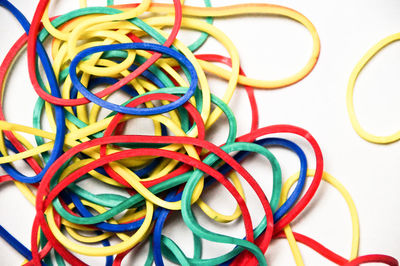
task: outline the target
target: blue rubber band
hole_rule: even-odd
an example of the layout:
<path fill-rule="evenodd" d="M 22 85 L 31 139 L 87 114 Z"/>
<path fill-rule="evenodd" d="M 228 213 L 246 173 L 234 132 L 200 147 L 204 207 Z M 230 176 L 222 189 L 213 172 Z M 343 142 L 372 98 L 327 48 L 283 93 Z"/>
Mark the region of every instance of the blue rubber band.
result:
<path fill-rule="evenodd" d="M 180 53 L 175 51 L 172 49 L 161 45 L 149 43 L 126 43 L 122 44 L 114 44 L 88 48 L 80 52 L 71 62 L 69 71 L 71 80 L 74 85 L 82 95 L 94 103 L 104 108 L 114 111 L 127 114 L 144 116 L 147 115 L 153 115 L 165 113 L 175 109 L 185 103 L 193 96 L 197 86 L 198 79 L 196 71 L 193 65 L 185 56 Z M 132 49 L 147 50 L 166 54 L 174 58 L 188 70 L 190 74 L 190 86 L 186 93 L 176 101 L 162 106 L 150 108 L 134 108 L 122 106 L 105 101 L 90 92 L 80 81 L 77 75 L 76 70 L 77 66 L 85 57 L 94 53 L 116 50 L 120 50 L 122 49 Z"/>
<path fill-rule="evenodd" d="M 32 177 L 29 177 L 21 173 L 9 164 L 1 164 L 2 168 L 11 176 L 15 179 L 21 182 L 30 184 L 39 182 L 52 164 L 63 152 L 64 139 L 66 130 L 65 123 L 64 109 L 60 106 L 54 106 L 55 110 L 55 117 L 57 126 L 53 149 L 48 161 L 45 166 L 40 173 Z M 51 64 L 47 54 L 44 49 L 42 45 L 39 41 L 36 41 L 37 48 L 37 52 L 39 56 L 41 61 L 49 83 L 52 95 L 56 97 L 61 97 L 58 84 Z M 10 11 L 17 19 L 27 34 L 29 33 L 30 25 L 24 15 L 7 0 L 0 0 L 0 5 Z M 1 153 L 0 156 L 4 156 Z"/>

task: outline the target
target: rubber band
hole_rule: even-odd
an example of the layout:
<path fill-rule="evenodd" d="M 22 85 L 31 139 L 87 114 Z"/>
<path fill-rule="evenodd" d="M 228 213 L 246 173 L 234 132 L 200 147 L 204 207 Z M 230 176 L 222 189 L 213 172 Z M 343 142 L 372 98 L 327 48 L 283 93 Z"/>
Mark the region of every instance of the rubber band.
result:
<path fill-rule="evenodd" d="M 367 63 L 380 51 L 389 44 L 394 42 L 400 39 L 400 33 L 396 33 L 385 38 L 380 41 L 367 51 L 367 52 L 359 61 L 353 70 L 350 76 L 347 88 L 346 100 L 348 113 L 349 115 L 350 121 L 354 129 L 359 136 L 370 142 L 380 144 L 386 144 L 394 142 L 400 139 L 400 131 L 387 136 L 377 136 L 366 131 L 360 124 L 356 116 L 354 108 L 354 99 L 353 101 L 354 88 L 356 81 L 360 73 Z"/>
<path fill-rule="evenodd" d="M 120 265 L 124 258 L 143 243 L 150 243 L 145 264 L 163 265 L 165 259 L 181 265 L 266 265 L 265 255 L 271 242 L 278 238 L 287 238 L 297 265 L 303 264 L 297 242 L 303 243 L 333 262 L 344 266 L 375 262 L 398 265 L 397 259 L 384 255 L 358 256 L 359 226 L 356 211 L 348 192 L 332 177 L 324 172 L 322 152 L 314 137 L 304 129 L 289 125 L 276 125 L 259 128 L 259 114 L 253 88 L 273 89 L 288 86 L 301 80 L 311 72 L 318 60 L 320 49 L 319 37 L 313 24 L 299 12 L 282 6 L 266 4 L 244 4 L 212 8 L 209 0 L 204 1 L 205 7 L 191 7 L 178 0 L 172 0 L 173 4 L 157 4 L 147 0 L 137 4 L 114 5 L 114 1 L 107 1 L 107 7 L 87 7 L 86 1 L 78 1 L 81 8 L 56 17 L 49 17 L 49 0 L 39 0 L 31 25 L 18 10 L 6 0 L 0 0 L 0 4 L 15 16 L 26 32 L 13 45 L 0 66 L 0 165 L 9 174 L 0 177 L 0 183 L 13 181 L 21 193 L 34 205 L 36 213 L 31 232 L 31 251 L 0 226 L 0 234 L 9 244 L 26 258 L 25 265 L 52 265 L 54 260 L 59 265 L 86 265 L 84 256 L 103 256 L 107 265 Z M 296 73 L 281 80 L 265 81 L 246 77 L 240 64 L 238 51 L 227 35 L 212 24 L 212 20 L 224 17 L 256 14 L 285 16 L 301 24 L 310 32 L 313 42 L 313 50 L 307 63 Z M 330 182 L 341 192 L 349 206 L 352 217 L 353 236 L 350 260 L 345 259 L 307 236 L 291 231 L 290 224 L 308 206 L 322 180 Z M 8 86 L 7 79 L 14 63 L 21 55 L 27 43 L 28 69 L 32 85 L 39 97 L 33 111 L 32 126 L 17 124 L 7 120 L 4 111 L 4 92 Z M 244 85 L 251 110 L 251 127 L 247 134 L 239 136 L 236 118 L 228 105 L 238 85 Z M 193 236 L 193 253 L 190 257 L 162 230 L 175 225 L 165 221 L 174 215 L 180 217 Z M 239 223 L 245 233 L 245 238 L 238 238 L 205 228 L 196 218 L 194 211 L 195 205 L 215 223 Z M 281 169 L 286 166 L 284 161 L 278 161 L 270 149 L 289 149 L 297 155 L 300 164 L 298 176 L 290 177 L 282 188 Z M 236 203 L 234 212 L 217 211 L 207 204 L 206 192 L 211 186 L 226 189 L 230 194 L 224 204 L 231 204 L 232 197 Z M 253 177 L 241 164 L 255 153 L 267 159 L 265 176 Z M 256 226 L 246 201 L 247 190 L 241 181 L 246 181 L 263 208 L 263 220 Z M 307 171 L 307 157 L 300 144 L 273 135 L 282 133 L 303 138 L 312 146 L 316 171 Z M 217 243 L 235 245 L 230 251 L 214 258 L 203 254 L 202 239 Z M 193 54 L 201 46 L 206 44 L 207 37 L 212 37 L 223 45 L 230 57 L 213 54 Z M 208 140 L 208 129 L 219 130 L 218 120 L 223 113 L 229 125 L 225 139 L 218 146 Z M 153 124 L 153 132 L 135 136 L 129 131 L 130 122 L 143 117 Z M 358 73 L 373 55 L 398 36 L 393 35 L 365 57 L 353 73 L 349 84 L 352 110 L 352 90 Z M 210 91 L 206 75 L 214 75 L 228 81 L 220 99 Z M 180 28 L 198 31 L 201 36 L 188 47 L 176 38 Z M 21 160 L 36 174 L 32 177 L 24 176 L 13 164 Z M 272 178 L 272 188 L 261 188 L 258 179 Z M 51 45 L 51 61 L 42 45 L 48 40 Z M 306 175 L 314 175 L 310 186 L 304 190 Z M 32 135 L 37 143 L 33 145 L 22 133 Z M 122 96 L 118 104 L 111 102 L 114 95 Z M 290 195 L 287 194 L 297 178 L 298 182 Z M 222 68 L 214 63 L 224 63 L 229 69 Z M 41 67 L 45 71 L 46 79 L 41 76 Z M 268 189 L 271 193 L 270 199 L 264 194 Z M 51 130 L 42 129 L 47 122 Z M 389 142 L 395 141 L 394 135 L 389 137 Z M 169 34 L 163 30 L 173 27 Z M 148 43 L 149 38 L 158 43 Z"/>

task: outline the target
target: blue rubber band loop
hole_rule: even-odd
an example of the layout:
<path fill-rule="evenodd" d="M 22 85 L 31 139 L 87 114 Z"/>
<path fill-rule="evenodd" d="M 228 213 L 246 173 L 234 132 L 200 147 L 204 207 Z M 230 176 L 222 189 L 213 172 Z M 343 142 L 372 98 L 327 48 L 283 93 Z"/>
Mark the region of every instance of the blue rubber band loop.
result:
<path fill-rule="evenodd" d="M 74 85 L 82 95 L 94 103 L 104 108 L 114 111 L 127 114 L 144 116 L 149 115 L 153 115 L 165 113 L 175 109 L 180 106 L 181 106 L 193 96 L 197 86 L 198 79 L 196 71 L 194 67 L 186 57 L 180 53 L 175 51 L 172 49 L 158 44 L 146 43 L 125 43 L 123 44 L 114 44 L 88 48 L 80 52 L 71 62 L 69 71 L 71 80 Z M 130 49 L 147 50 L 166 54 L 174 58 L 188 70 L 190 75 L 190 86 L 186 93 L 176 101 L 162 106 L 150 108 L 134 108 L 122 106 L 105 101 L 91 93 L 80 81 L 76 73 L 76 69 L 79 62 L 85 58 L 85 57 L 94 53 L 116 50 L 122 50 Z"/>
<path fill-rule="evenodd" d="M 21 182 L 30 184 L 39 182 L 52 164 L 63 152 L 64 139 L 66 127 L 65 126 L 65 119 L 63 107 L 59 106 L 54 106 L 55 110 L 55 117 L 57 126 L 53 149 L 48 161 L 45 166 L 40 173 L 32 177 L 27 176 L 22 174 L 14 168 L 9 164 L 2 164 L 3 169 L 12 177 L 17 180 Z M 55 75 L 51 64 L 47 54 L 44 49 L 41 43 L 38 41 L 36 42 L 37 48 L 37 52 L 39 56 L 41 61 L 49 83 L 52 95 L 56 97 L 61 97 L 61 96 Z M 0 0 L 0 5 L 4 7 L 12 13 L 19 22 L 24 29 L 27 34 L 29 33 L 30 25 L 24 15 L 7 0 Z"/>

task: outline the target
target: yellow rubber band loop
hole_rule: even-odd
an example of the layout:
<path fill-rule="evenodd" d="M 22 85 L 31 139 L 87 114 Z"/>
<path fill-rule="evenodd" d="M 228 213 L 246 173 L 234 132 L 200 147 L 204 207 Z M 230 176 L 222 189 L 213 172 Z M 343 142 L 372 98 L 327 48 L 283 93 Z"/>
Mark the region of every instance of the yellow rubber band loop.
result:
<path fill-rule="evenodd" d="M 351 123 L 354 129 L 360 137 L 370 142 L 380 144 L 386 144 L 394 142 L 400 139 L 400 130 L 390 135 L 384 136 L 377 136 L 368 132 L 362 128 L 356 116 L 354 108 L 354 101 L 353 97 L 354 91 L 354 87 L 357 79 L 360 73 L 367 63 L 381 50 L 388 45 L 400 39 L 400 33 L 396 33 L 385 38 L 380 41 L 376 44 L 362 57 L 353 70 L 350 76 L 347 89 L 347 95 L 346 99 L 347 107 L 348 112 Z"/>

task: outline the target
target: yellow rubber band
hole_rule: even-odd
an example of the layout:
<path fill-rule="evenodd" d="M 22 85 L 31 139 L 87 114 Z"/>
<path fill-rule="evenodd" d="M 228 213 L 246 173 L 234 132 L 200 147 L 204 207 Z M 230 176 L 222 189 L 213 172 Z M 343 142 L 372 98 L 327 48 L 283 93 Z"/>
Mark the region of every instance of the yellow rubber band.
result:
<path fill-rule="evenodd" d="M 385 38 L 380 41 L 371 48 L 360 60 L 356 65 L 351 74 L 349 80 L 347 90 L 347 95 L 346 99 L 347 107 L 348 112 L 351 123 L 354 129 L 360 137 L 370 142 L 380 144 L 386 144 L 394 142 L 400 139 L 400 130 L 390 135 L 384 136 L 377 136 L 368 132 L 362 128 L 356 116 L 354 108 L 354 101 L 353 97 L 354 91 L 354 87 L 357 79 L 360 73 L 367 63 L 380 51 L 389 44 L 394 42 L 400 40 L 400 33 L 396 33 Z"/>

